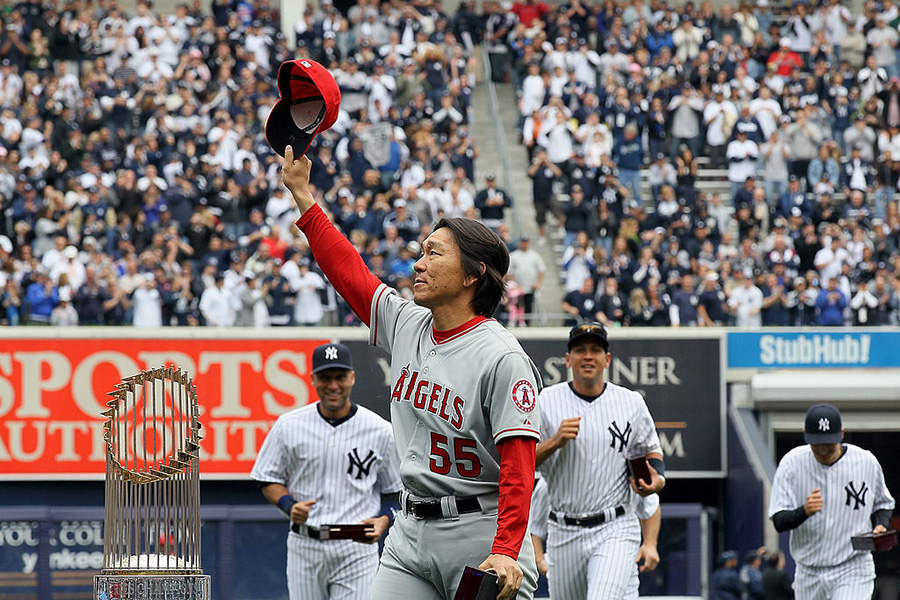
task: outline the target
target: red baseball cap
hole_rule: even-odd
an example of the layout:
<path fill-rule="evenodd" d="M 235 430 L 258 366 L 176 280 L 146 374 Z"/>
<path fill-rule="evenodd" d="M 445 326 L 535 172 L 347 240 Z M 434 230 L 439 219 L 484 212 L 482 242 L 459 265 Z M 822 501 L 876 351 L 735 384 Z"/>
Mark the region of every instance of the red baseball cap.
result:
<path fill-rule="evenodd" d="M 279 69 L 277 82 L 280 98 L 273 107 L 266 122 L 265 132 L 268 143 L 280 156 L 284 156 L 285 147 L 291 144 L 296 158 L 306 153 L 315 135 L 330 128 L 338 117 L 341 97 L 339 88 L 330 72 L 320 64 L 310 59 L 299 59 L 283 62 Z"/>

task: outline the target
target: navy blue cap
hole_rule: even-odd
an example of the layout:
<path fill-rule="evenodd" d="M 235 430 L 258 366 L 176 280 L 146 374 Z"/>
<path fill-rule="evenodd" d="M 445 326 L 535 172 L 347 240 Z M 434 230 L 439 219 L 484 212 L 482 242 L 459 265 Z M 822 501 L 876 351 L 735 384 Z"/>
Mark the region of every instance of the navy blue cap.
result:
<path fill-rule="evenodd" d="M 805 418 L 805 441 L 809 444 L 839 444 L 843 438 L 843 434 L 841 414 L 837 408 L 829 404 L 817 404 L 808 409 Z"/>
<path fill-rule="evenodd" d="M 577 325 L 570 330 L 567 347 L 571 349 L 573 345 L 587 338 L 591 338 L 598 342 L 608 351 L 609 347 L 608 335 L 606 330 L 603 325 L 597 322 L 590 322 Z"/>
<path fill-rule="evenodd" d="M 339 343 L 322 344 L 314 349 L 312 361 L 312 373 L 316 373 L 326 369 L 334 368 L 352 370 L 354 370 L 352 356 L 348 347 Z"/>

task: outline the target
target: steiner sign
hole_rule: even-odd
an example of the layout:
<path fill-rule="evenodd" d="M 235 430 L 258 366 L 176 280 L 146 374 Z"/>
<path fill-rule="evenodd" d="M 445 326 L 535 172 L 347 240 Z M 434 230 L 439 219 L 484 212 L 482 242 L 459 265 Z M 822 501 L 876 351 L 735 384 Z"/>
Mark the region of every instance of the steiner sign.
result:
<path fill-rule="evenodd" d="M 818 330 L 758 332 L 728 332 L 728 368 L 869 368 L 900 367 L 900 331 L 862 331 L 831 329 Z"/>
<path fill-rule="evenodd" d="M 121 379 L 149 368 L 177 365 L 194 377 L 200 403 L 201 441 L 201 473 L 204 478 L 247 478 L 265 435 L 279 415 L 317 399 L 308 378 L 313 348 L 328 339 L 157 339 L 113 338 L 109 339 L 4 339 L 0 351 L 0 479 L 102 479 L 106 470 L 102 411 L 106 410 L 107 394 Z"/>

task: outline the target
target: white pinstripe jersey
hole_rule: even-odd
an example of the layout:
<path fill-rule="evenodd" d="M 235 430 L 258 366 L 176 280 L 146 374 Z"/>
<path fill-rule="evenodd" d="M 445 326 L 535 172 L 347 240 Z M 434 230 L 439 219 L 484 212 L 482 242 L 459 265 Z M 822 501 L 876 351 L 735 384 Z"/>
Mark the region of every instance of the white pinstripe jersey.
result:
<path fill-rule="evenodd" d="M 791 555 L 796 562 L 805 566 L 822 567 L 838 565 L 863 552 L 853 550 L 850 537 L 872 531 L 871 516 L 873 512 L 894 507 L 894 500 L 886 487 L 882 468 L 872 453 L 852 444 L 845 444 L 847 450 L 842 457 L 830 466 L 823 465 L 815 458 L 809 445 L 796 447 L 785 455 L 778 466 L 773 482 L 769 507 L 769 517 L 783 510 L 794 510 L 803 505 L 807 497 L 814 489 L 819 488 L 824 502 L 822 510 L 791 531 L 790 540 Z"/>
<path fill-rule="evenodd" d="M 567 383 L 560 383 L 544 389 L 539 400 L 541 408 L 541 440 L 547 440 L 556 433 L 562 420 L 582 416 L 577 437 L 550 455 L 540 467 L 542 474 L 547 480 L 552 511 L 572 515 L 593 515 L 621 505 L 633 512 L 626 456 L 661 451 L 654 423 L 644 400 L 640 394 L 608 381 L 603 393 L 591 403 L 577 396 Z"/>
<path fill-rule="evenodd" d="M 259 481 L 283 484 L 297 501 L 316 500 L 310 510 L 307 525 L 316 529 L 323 524 L 354 523 L 378 515 L 381 505 L 381 494 L 395 493 L 401 489 L 396 451 L 389 423 L 372 411 L 357 405 L 357 411 L 352 417 L 336 426 L 331 425 L 318 412 L 316 402 L 281 415 L 264 440 L 251 473 L 252 478 Z"/>
<path fill-rule="evenodd" d="M 529 516 L 529 531 L 540 538 L 546 539 L 547 535 L 547 525 L 550 510 L 547 483 L 545 479 L 542 477 L 536 480 L 533 491 Z"/>
<path fill-rule="evenodd" d="M 414 494 L 427 497 L 497 494 L 499 487 L 499 456 L 496 443 L 504 438 L 518 436 L 539 437 L 537 395 L 542 386 L 539 372 L 513 335 L 495 320 L 487 319 L 439 343 L 433 337 L 431 311 L 399 296 L 390 288 L 382 284 L 375 292 L 372 306 L 370 342 L 391 354 L 391 420 L 400 457 L 400 471 L 404 486 Z"/>

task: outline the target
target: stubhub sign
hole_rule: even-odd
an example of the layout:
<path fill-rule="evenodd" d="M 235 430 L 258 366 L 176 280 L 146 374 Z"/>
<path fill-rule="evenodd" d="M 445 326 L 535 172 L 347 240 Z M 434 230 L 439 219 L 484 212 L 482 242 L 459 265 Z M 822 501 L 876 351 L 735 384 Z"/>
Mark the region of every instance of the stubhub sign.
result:
<path fill-rule="evenodd" d="M 900 367 L 900 331 L 848 331 L 834 330 L 808 331 L 801 332 L 728 332 L 728 368 L 826 368 L 845 367 L 849 368 Z"/>

